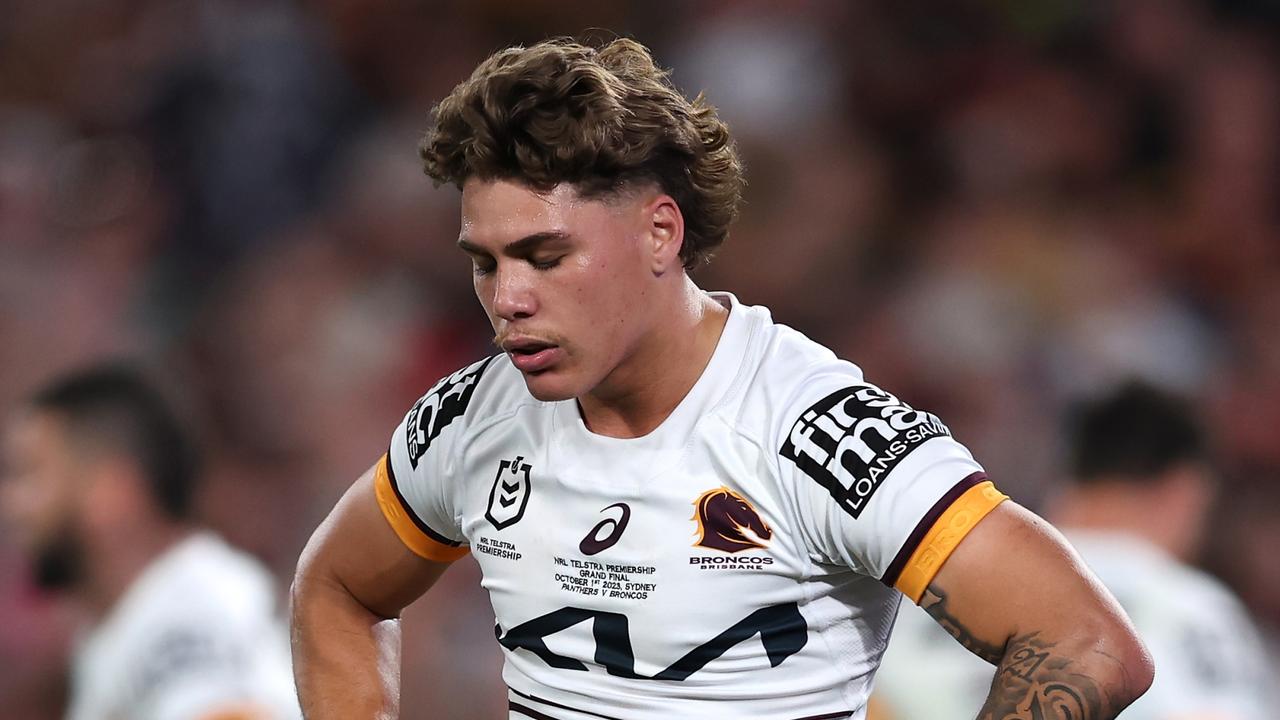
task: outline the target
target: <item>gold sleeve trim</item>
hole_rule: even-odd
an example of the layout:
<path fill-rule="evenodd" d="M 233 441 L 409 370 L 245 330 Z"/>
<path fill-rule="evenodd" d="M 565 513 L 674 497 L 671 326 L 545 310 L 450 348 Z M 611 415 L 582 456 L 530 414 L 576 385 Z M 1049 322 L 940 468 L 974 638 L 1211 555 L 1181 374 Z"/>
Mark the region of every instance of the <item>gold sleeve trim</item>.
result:
<path fill-rule="evenodd" d="M 441 542 L 429 536 L 416 520 L 409 509 L 405 507 L 392 484 L 388 470 L 389 456 L 385 455 L 377 464 L 375 472 L 375 491 L 378 504 L 384 516 L 402 542 L 414 553 L 428 560 L 447 563 L 458 559 L 470 552 L 466 545 L 455 546 Z"/>
<path fill-rule="evenodd" d="M 991 481 L 984 481 L 967 490 L 940 515 L 908 560 L 894 586 L 918 604 L 925 590 L 943 564 L 965 536 L 975 527 L 977 523 L 1008 497 L 997 489 Z"/>

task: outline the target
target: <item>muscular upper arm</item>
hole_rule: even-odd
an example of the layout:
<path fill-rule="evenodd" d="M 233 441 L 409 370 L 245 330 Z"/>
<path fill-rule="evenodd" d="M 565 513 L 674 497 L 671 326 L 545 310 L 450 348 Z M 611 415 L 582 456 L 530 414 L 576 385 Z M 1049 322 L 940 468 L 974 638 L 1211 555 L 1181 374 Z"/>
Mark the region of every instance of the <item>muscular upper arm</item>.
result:
<path fill-rule="evenodd" d="M 920 606 L 972 651 L 996 663 L 1007 639 L 1039 628 L 1058 618 L 1079 616 L 1091 622 L 1128 623 L 1122 610 L 1056 530 L 1036 515 L 1009 500 L 996 508 L 967 534 L 933 578 L 920 601 Z"/>
<path fill-rule="evenodd" d="M 998 666 L 996 686 L 1005 675 L 1046 693 L 1053 688 L 1071 688 L 1080 704 L 1082 717 L 1095 717 L 1088 707 L 1110 707 L 1116 697 L 1132 689 L 1135 698 L 1150 682 L 1150 660 L 1123 610 L 1056 530 L 1034 514 L 1012 502 L 1002 503 L 970 531 L 935 575 L 920 601 L 921 607 L 969 650 Z M 1089 678 L 1106 675 L 1118 682 L 1089 684 Z"/>
<path fill-rule="evenodd" d="M 403 608 L 426 592 L 448 567 L 448 563 L 428 560 L 412 552 L 394 531 L 379 506 L 374 481 L 378 465 L 374 465 L 351 486 L 311 537 L 299 560 L 297 580 L 338 584 L 373 614 L 386 618 L 397 617 Z"/>

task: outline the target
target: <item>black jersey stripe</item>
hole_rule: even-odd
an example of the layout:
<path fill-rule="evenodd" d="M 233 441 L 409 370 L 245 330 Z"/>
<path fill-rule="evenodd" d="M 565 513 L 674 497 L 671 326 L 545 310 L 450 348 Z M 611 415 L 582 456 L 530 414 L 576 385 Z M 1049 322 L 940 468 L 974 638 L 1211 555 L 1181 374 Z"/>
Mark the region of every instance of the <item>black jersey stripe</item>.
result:
<path fill-rule="evenodd" d="M 619 720 L 618 718 L 580 709 L 550 701 L 530 694 L 523 693 L 512 688 L 508 687 L 509 691 L 527 700 L 552 707 L 603 719 L 604 720 Z"/>
<path fill-rule="evenodd" d="M 613 717 L 579 709 L 553 702 L 528 694 L 518 691 L 508 687 L 509 691 L 514 694 L 533 702 L 590 716 L 600 718 L 604 720 L 620 720 Z M 536 720 L 557 720 L 556 718 L 536 710 L 509 700 L 509 708 Z M 854 711 L 842 711 L 831 713 L 801 717 L 793 720 L 841 720 L 852 716 Z"/>
<path fill-rule="evenodd" d="M 509 700 L 509 711 L 514 712 L 527 717 L 534 718 L 534 720 L 560 720 L 558 719 L 528 707 Z"/>
<path fill-rule="evenodd" d="M 385 460 L 387 474 L 392 489 L 397 499 L 407 515 L 413 522 L 416 527 L 430 538 L 438 543 L 452 547 L 459 547 L 463 543 L 451 539 L 430 528 L 416 513 L 404 497 L 399 487 L 391 458 L 391 452 L 390 447 Z"/>
<path fill-rule="evenodd" d="M 894 587 L 902 571 L 922 540 L 944 512 L 969 489 L 988 479 L 984 472 L 979 471 L 971 474 L 960 481 L 939 499 L 921 519 L 898 552 L 881 579 L 882 583 L 890 587 Z"/>

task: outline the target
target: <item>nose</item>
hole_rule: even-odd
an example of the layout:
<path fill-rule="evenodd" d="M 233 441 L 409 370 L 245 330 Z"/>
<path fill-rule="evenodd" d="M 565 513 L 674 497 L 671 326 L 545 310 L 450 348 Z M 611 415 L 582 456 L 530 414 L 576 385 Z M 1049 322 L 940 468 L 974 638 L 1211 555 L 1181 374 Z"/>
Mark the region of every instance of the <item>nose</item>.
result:
<path fill-rule="evenodd" d="M 517 266 L 508 265 L 505 267 L 499 266 L 495 271 L 493 290 L 493 310 L 495 315 L 509 322 L 530 317 L 536 312 L 537 306 L 530 273 L 524 272 Z"/>

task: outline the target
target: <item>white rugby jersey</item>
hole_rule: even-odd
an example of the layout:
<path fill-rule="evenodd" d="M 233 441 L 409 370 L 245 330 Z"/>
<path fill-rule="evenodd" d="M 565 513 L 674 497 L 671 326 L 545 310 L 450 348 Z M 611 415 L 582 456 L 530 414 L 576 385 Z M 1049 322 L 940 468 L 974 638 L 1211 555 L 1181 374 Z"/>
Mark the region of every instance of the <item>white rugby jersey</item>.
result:
<path fill-rule="evenodd" d="M 946 555 L 977 521 L 1004 499 L 940 420 L 863 381 L 861 370 L 791 329 L 773 323 L 767 310 L 715 295 L 731 311 L 716 350 L 699 380 L 667 419 L 647 436 L 623 440 L 590 433 L 575 401 L 538 402 L 505 355 L 483 360 L 442 380 L 412 407 L 393 437 L 387 461 L 378 465 L 376 485 L 382 510 L 405 544 L 423 557 L 445 561 L 474 552 L 495 612 L 512 717 L 557 720 L 723 718 L 784 720 L 863 717 L 870 685 L 892 626 L 901 590 L 916 600 Z"/>
<path fill-rule="evenodd" d="M 1068 531 L 1066 536 L 1128 614 L 1151 653 L 1157 670 L 1151 688 L 1122 713 L 1125 720 L 1263 720 L 1274 717 L 1273 676 L 1257 631 L 1240 602 L 1217 579 L 1181 563 L 1143 540 L 1120 533 Z M 904 607 L 878 679 L 876 693 L 892 720 L 964 720 L 972 717 L 986 699 L 994 672 L 993 666 L 966 651 L 921 610 Z"/>
<path fill-rule="evenodd" d="M 69 720 L 193 720 L 218 718 L 291 719 L 300 717 L 291 674 L 286 631 L 277 613 L 276 593 L 269 573 L 254 559 L 230 547 L 212 533 L 202 532 L 185 538 L 154 561 L 131 586 L 108 616 L 84 638 L 75 652 Z"/>

